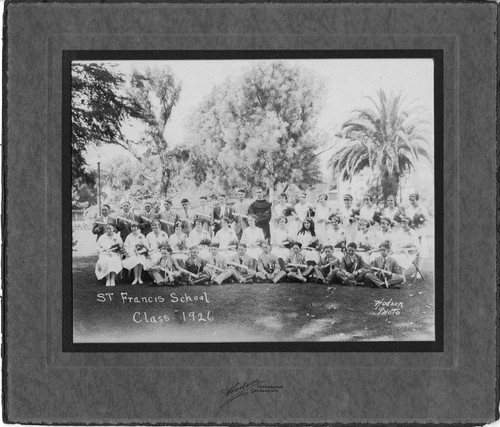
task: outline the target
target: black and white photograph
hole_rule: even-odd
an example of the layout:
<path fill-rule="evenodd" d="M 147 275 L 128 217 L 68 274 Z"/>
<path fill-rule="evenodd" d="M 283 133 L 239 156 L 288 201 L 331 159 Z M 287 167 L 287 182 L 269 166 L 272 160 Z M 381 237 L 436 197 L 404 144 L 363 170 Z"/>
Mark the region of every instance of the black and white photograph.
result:
<path fill-rule="evenodd" d="M 371 342 L 435 342 L 438 287 L 436 231 L 442 213 L 437 210 L 435 128 L 435 65 L 433 57 L 370 57 L 270 58 L 74 59 L 69 78 L 70 103 L 71 175 L 72 279 L 72 340 L 74 344 L 318 342 L 334 343 Z"/>

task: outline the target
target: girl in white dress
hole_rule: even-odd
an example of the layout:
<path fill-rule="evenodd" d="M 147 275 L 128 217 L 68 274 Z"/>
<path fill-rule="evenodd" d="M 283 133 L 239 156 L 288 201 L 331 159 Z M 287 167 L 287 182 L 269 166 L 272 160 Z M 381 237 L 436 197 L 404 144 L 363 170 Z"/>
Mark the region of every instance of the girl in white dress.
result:
<path fill-rule="evenodd" d="M 104 234 L 98 238 L 97 245 L 99 256 L 95 269 L 95 273 L 98 280 L 106 278 L 106 286 L 115 286 L 115 277 L 122 269 L 121 256 L 120 252 L 123 244 L 121 237 L 117 234 L 115 234 L 115 227 L 110 223 L 108 223 L 105 228 L 105 234 Z"/>
<path fill-rule="evenodd" d="M 389 195 L 386 200 L 386 207 L 382 210 L 381 215 L 390 219 L 393 223 L 393 227 L 399 228 L 399 223 L 401 216 L 403 216 L 402 210 L 396 205 L 396 199 L 394 195 Z"/>
<path fill-rule="evenodd" d="M 357 219 L 360 213 L 358 209 L 353 205 L 353 197 L 349 194 L 345 194 L 343 198 L 343 204 L 338 210 L 338 215 L 341 217 L 343 226 L 346 236 L 346 240 L 347 244 L 354 242 L 354 239 L 357 232 Z"/>
<path fill-rule="evenodd" d="M 184 227 L 182 221 L 177 221 L 174 226 L 174 233 L 170 237 L 169 244 L 173 251 L 172 257 L 175 261 L 180 260 L 185 261 L 188 257 L 187 235 L 183 231 Z"/>
<path fill-rule="evenodd" d="M 238 241 L 237 236 L 234 230 L 229 227 L 230 221 L 229 217 L 222 217 L 221 220 L 221 228 L 215 235 L 213 239 L 213 243 L 217 243 L 219 245 L 219 249 L 218 254 L 223 257 L 226 262 L 234 256 L 236 249 Z"/>
<path fill-rule="evenodd" d="M 145 254 L 147 251 L 147 244 L 145 236 L 140 231 L 137 223 L 133 223 L 130 225 L 131 233 L 125 239 L 124 247 L 126 252 L 126 258 L 122 261 L 123 267 L 134 272 L 134 278 L 132 285 L 138 284 L 143 284 L 141 277 L 143 268 L 146 264 L 146 258 Z"/>
<path fill-rule="evenodd" d="M 203 245 L 210 246 L 211 240 L 208 231 L 203 228 L 203 221 L 200 219 L 195 219 L 194 222 L 195 226 L 189 235 L 188 244 L 190 246 L 196 246 Z"/>
<path fill-rule="evenodd" d="M 393 258 L 395 259 L 402 269 L 406 270 L 411 267 L 414 260 L 420 249 L 420 244 L 417 233 L 410 226 L 412 221 L 407 217 L 401 217 L 401 229 L 394 235 L 392 248 L 393 254 Z"/>
<path fill-rule="evenodd" d="M 331 210 L 327 203 L 328 195 L 324 194 L 318 195 L 318 205 L 316 206 L 314 219 L 315 223 L 315 230 L 317 235 L 323 237 L 323 240 L 326 239 L 326 235 L 328 227 L 327 228 L 328 219 L 331 213 Z"/>
<path fill-rule="evenodd" d="M 394 237 L 394 233 L 391 228 L 392 224 L 393 224 L 390 218 L 386 217 L 381 217 L 380 224 L 380 228 L 374 234 L 374 244 L 377 249 L 381 243 L 388 242 L 392 246 L 393 241 Z"/>
<path fill-rule="evenodd" d="M 194 227 L 189 236 L 187 243 L 189 247 L 198 246 L 200 250 L 198 255 L 205 260 L 210 257 L 209 247 L 211 243 L 211 240 L 209 232 L 203 228 L 203 221 L 198 218 L 194 220 Z"/>
<path fill-rule="evenodd" d="M 257 217 L 254 215 L 249 215 L 248 221 L 249 225 L 243 232 L 242 237 L 239 243 L 244 243 L 247 245 L 247 249 L 246 253 L 251 257 L 258 260 L 258 257 L 261 253 L 260 242 L 264 241 L 265 239 L 262 228 L 256 227 L 256 223 Z"/>
<path fill-rule="evenodd" d="M 373 204 L 373 200 L 372 196 L 368 195 L 364 195 L 362 207 L 361 205 L 360 210 L 359 216 L 362 218 L 368 219 L 372 222 L 370 223 L 373 224 L 376 217 L 376 214 L 380 212 L 379 211 L 377 205 Z"/>
<path fill-rule="evenodd" d="M 299 202 L 294 205 L 294 209 L 295 213 L 294 221 L 289 221 L 290 233 L 294 234 L 298 233 L 302 226 L 304 221 L 309 214 L 310 204 L 306 200 L 306 192 L 303 192 L 298 195 Z"/>
<path fill-rule="evenodd" d="M 284 210 L 282 214 L 287 220 L 287 228 L 289 232 L 290 235 L 295 236 L 301 227 L 301 222 L 293 206 L 292 207 L 291 205 L 284 209 Z"/>
<path fill-rule="evenodd" d="M 341 217 L 337 215 L 331 215 L 329 218 L 332 227 L 328 227 L 325 245 L 328 244 L 333 247 L 335 256 L 339 259 L 341 259 L 343 255 L 343 252 L 346 246 L 346 235 L 344 230 L 341 226 Z"/>
<path fill-rule="evenodd" d="M 371 253 L 371 259 L 372 261 L 380 256 L 379 249 L 380 244 L 384 243 L 388 243 L 391 248 L 392 248 L 394 236 L 394 233 L 391 228 L 392 222 L 390 218 L 386 217 L 381 217 L 380 222 L 380 228 L 374 233 L 373 238 L 374 249 Z"/>
<path fill-rule="evenodd" d="M 287 227 L 287 218 L 283 215 L 278 218 L 278 226 L 276 230 L 271 235 L 272 253 L 276 255 L 279 258 L 285 259 L 290 252 L 290 248 L 291 244 L 295 239 L 292 238 Z"/>
<path fill-rule="evenodd" d="M 161 230 L 160 223 L 158 220 L 152 220 L 151 225 L 152 230 L 146 237 L 146 244 L 149 252 L 147 259 L 147 264 L 144 269 L 149 270 L 150 265 L 156 263 L 161 256 L 161 247 L 169 243 L 169 238 L 167 233 Z"/>
<path fill-rule="evenodd" d="M 371 222 L 369 218 L 359 218 L 358 223 L 358 231 L 355 237 L 354 241 L 357 246 L 357 252 L 363 259 L 369 265 L 371 261 L 370 253 L 373 249 L 377 249 L 375 246 L 373 232 L 370 230 Z"/>
<path fill-rule="evenodd" d="M 427 228 L 426 226 L 429 215 L 428 210 L 423 206 L 419 205 L 419 194 L 415 193 L 409 194 L 409 200 L 410 204 L 405 210 L 405 214 L 411 221 L 411 227 L 415 230 L 420 242 L 420 251 L 419 258 L 425 258 L 429 256 L 429 252 L 428 247 L 426 236 L 427 232 Z"/>
<path fill-rule="evenodd" d="M 278 219 L 284 215 L 285 209 L 292 207 L 288 202 L 288 197 L 285 193 L 281 193 L 278 198 L 277 202 L 273 203 L 272 210 L 272 217 L 270 227 L 271 225 L 271 237 L 274 231 L 278 228 Z"/>
<path fill-rule="evenodd" d="M 317 248 L 319 243 L 318 239 L 315 232 L 315 226 L 313 220 L 309 218 L 304 220 L 302 227 L 297 234 L 295 241 L 301 243 L 303 251 L 304 256 L 306 261 L 315 261 L 317 264 L 319 261 L 319 252 Z"/>

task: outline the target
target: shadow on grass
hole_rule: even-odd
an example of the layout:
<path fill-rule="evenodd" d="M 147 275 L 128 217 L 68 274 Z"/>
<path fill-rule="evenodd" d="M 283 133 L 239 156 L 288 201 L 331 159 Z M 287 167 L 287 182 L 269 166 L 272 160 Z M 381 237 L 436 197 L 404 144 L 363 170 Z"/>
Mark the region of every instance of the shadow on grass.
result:
<path fill-rule="evenodd" d="M 114 289 L 106 287 L 95 279 L 94 269 L 97 256 L 74 257 L 73 264 L 74 328 L 75 342 L 222 342 L 267 341 L 415 341 L 434 339 L 434 280 L 430 272 L 425 272 L 426 282 L 419 280 L 415 285 L 406 283 L 401 290 L 397 290 L 296 283 L 233 284 L 214 286 L 152 287 L 148 285 L 132 286 L 129 280 L 120 281 Z M 401 306 L 398 314 L 380 312 L 375 302 L 382 300 Z"/>

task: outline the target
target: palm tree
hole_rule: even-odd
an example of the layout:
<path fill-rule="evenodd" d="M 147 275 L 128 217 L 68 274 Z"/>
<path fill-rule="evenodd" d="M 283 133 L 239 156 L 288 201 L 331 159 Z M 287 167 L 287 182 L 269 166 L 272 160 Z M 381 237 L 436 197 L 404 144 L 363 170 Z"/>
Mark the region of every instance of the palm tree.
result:
<path fill-rule="evenodd" d="M 341 131 L 336 135 L 337 141 L 334 153 L 329 161 L 329 166 L 345 180 L 350 179 L 367 167 L 371 169 L 376 182 L 375 187 L 380 188 L 384 199 L 390 194 L 397 194 L 400 179 L 406 174 L 415 169 L 416 164 L 422 157 L 433 163 L 432 139 L 429 132 L 429 123 L 421 118 L 420 109 L 410 104 L 405 104 L 401 95 L 395 95 L 391 93 L 388 97 L 382 89 L 377 92 L 378 99 L 368 98 L 374 107 L 354 110 L 348 120 L 342 124 Z"/>

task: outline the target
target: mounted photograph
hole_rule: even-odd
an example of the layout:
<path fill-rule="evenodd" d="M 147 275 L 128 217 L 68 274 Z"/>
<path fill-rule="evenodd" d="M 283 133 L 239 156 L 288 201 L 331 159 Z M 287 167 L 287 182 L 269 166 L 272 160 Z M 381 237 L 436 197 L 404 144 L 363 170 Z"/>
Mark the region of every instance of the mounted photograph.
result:
<path fill-rule="evenodd" d="M 65 144 L 71 144 L 71 207 L 72 258 L 70 290 L 72 344 L 211 343 L 360 343 L 436 342 L 439 306 L 439 247 L 436 236 L 442 216 L 437 188 L 436 123 L 436 63 L 432 55 L 338 56 L 322 57 L 254 52 L 237 58 L 217 54 L 213 58 L 164 55 L 165 59 L 123 58 L 95 59 L 72 57 L 63 88 L 70 100 Z"/>

